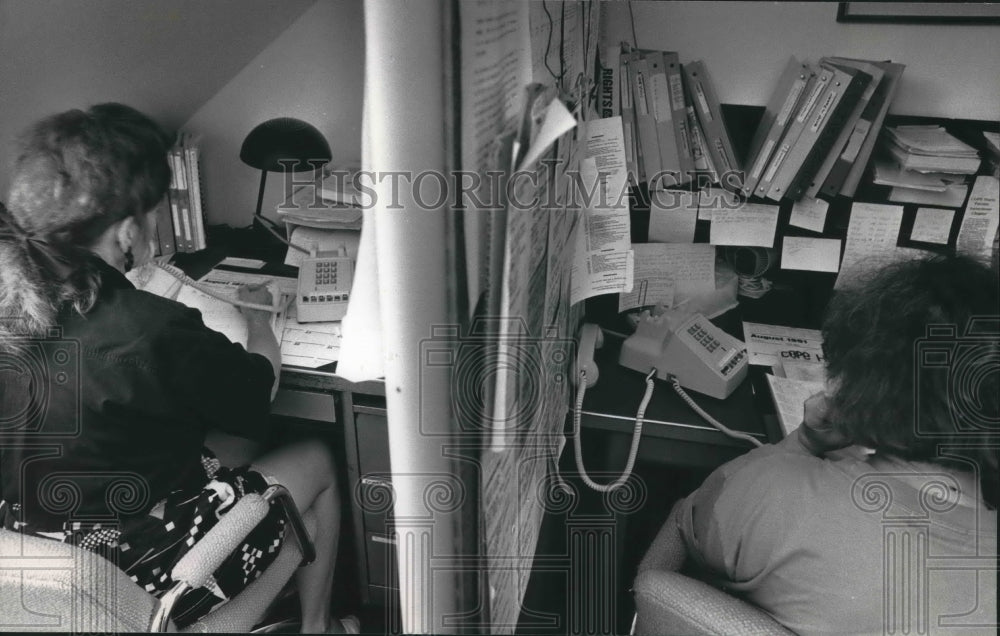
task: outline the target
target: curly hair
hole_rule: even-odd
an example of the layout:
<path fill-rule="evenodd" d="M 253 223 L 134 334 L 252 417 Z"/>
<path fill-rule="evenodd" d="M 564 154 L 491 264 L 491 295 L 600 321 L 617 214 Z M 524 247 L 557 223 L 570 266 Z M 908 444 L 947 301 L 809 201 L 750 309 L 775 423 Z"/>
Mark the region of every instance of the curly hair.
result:
<path fill-rule="evenodd" d="M 20 148 L 12 173 L 8 198 L 9 222 L 13 224 L 0 240 L 0 319 L 0 350 L 14 336 L 44 336 L 63 304 L 71 303 L 80 313 L 87 313 L 96 300 L 100 280 L 89 256 L 89 248 L 107 228 L 120 220 L 149 211 L 165 196 L 171 177 L 167 154 L 174 139 L 149 117 L 130 107 L 115 103 L 105 103 L 83 110 L 71 110 L 48 117 L 31 126 L 20 138 Z M 43 241 L 74 271 L 67 279 L 53 274 L 26 244 L 23 235 Z"/>
<path fill-rule="evenodd" d="M 827 310 L 823 327 L 824 351 L 830 385 L 836 387 L 830 401 L 839 426 L 856 443 L 904 459 L 970 468 L 970 459 L 979 471 L 983 498 L 992 509 L 997 505 L 1000 408 L 1000 343 L 996 329 L 1000 322 L 997 273 L 973 259 L 959 256 L 936 256 L 913 261 L 899 262 L 880 269 L 834 297 Z M 944 456 L 940 449 L 961 447 L 965 462 Z M 931 343 L 942 353 L 933 362 L 923 354 Z"/>

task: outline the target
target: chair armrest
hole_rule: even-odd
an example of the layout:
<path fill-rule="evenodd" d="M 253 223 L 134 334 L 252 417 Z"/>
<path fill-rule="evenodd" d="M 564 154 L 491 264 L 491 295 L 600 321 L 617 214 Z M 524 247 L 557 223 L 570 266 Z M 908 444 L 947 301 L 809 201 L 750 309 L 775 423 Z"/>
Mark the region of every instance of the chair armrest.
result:
<path fill-rule="evenodd" d="M 176 582 L 185 584 L 192 588 L 201 587 L 231 553 L 239 547 L 246 537 L 265 517 L 269 509 L 269 503 L 259 494 L 251 493 L 244 496 L 220 519 L 218 523 L 179 560 L 171 572 L 171 576 Z"/>

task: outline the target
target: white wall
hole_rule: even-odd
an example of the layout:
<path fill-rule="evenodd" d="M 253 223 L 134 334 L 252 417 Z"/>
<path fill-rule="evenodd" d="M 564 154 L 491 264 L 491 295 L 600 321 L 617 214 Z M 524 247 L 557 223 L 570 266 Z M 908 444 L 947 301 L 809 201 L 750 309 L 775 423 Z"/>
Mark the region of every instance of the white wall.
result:
<path fill-rule="evenodd" d="M 361 0 L 321 0 L 304 13 L 184 123 L 183 129 L 201 135 L 203 175 L 207 221 L 212 224 L 225 223 L 239 228 L 251 222 L 256 203 L 260 172 L 242 163 L 238 157 L 242 141 L 254 126 L 270 118 L 286 116 L 299 118 L 317 127 L 325 136 L 331 147 L 334 164 L 360 163 L 360 142 L 364 56 L 364 26 Z M 272 211 L 284 197 L 281 176 L 270 174 L 263 209 Z"/>
<path fill-rule="evenodd" d="M 312 0 L 212 0 L 0 0 L 0 200 L 5 199 L 16 135 L 40 117 L 73 108 L 84 108 L 98 102 L 119 101 L 143 110 L 170 130 L 177 127 L 316 1 Z"/>
<path fill-rule="evenodd" d="M 722 103 L 765 105 L 788 56 L 814 60 L 828 54 L 880 60 L 887 59 L 907 65 L 890 113 L 993 120 L 1000 119 L 1000 82 L 997 75 L 1000 62 L 1000 25 L 916 25 L 837 23 L 837 2 L 633 2 L 632 6 L 638 47 L 680 52 L 682 62 L 702 58 L 711 73 Z M 605 35 L 609 42 L 633 41 L 627 2 L 609 3 Z"/>

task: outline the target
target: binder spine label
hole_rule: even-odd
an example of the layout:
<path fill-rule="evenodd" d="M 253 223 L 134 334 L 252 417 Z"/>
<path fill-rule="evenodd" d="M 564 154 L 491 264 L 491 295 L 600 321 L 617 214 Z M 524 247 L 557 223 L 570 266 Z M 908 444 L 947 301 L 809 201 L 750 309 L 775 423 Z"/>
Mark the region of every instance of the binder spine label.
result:
<path fill-rule="evenodd" d="M 772 181 L 777 171 L 783 162 L 790 148 L 789 144 L 783 144 L 778 150 L 774 160 L 771 164 L 764 178 L 765 181 Z"/>
<path fill-rule="evenodd" d="M 723 172 L 729 172 L 733 170 L 731 159 L 726 151 L 725 145 L 721 139 L 717 138 L 714 141 L 715 148 L 718 153 L 723 165 L 721 167 Z"/>
<path fill-rule="evenodd" d="M 851 136 L 848 141 L 840 158 L 851 163 L 856 159 L 871 126 L 871 122 L 859 120 L 853 131 Z"/>
<path fill-rule="evenodd" d="M 622 69 L 620 88 L 620 99 L 621 107 L 623 110 L 632 108 L 631 97 L 632 99 L 630 82 L 626 80 L 629 76 L 627 66 L 623 64 L 621 67 Z"/>
<path fill-rule="evenodd" d="M 644 75 L 640 72 L 636 72 L 636 83 L 637 93 L 635 97 L 636 107 L 641 115 L 646 116 L 648 113 L 645 80 Z"/>
<path fill-rule="evenodd" d="M 781 126 L 785 126 L 793 111 L 806 85 L 806 78 L 801 78 L 794 83 L 776 119 L 776 125 Z"/>
<path fill-rule="evenodd" d="M 759 153 L 751 171 L 751 177 L 754 179 L 759 179 L 766 163 L 775 145 L 775 141 L 769 138 L 766 142 L 760 153 Z"/>
<path fill-rule="evenodd" d="M 669 122 L 672 120 L 668 87 L 667 81 L 665 75 L 657 74 L 652 77 L 652 84 L 654 103 L 654 117 L 658 123 Z"/>
<path fill-rule="evenodd" d="M 817 82 L 813 90 L 810 94 L 807 101 L 800 110 L 796 119 L 800 123 L 804 123 L 818 100 L 830 78 L 828 75 L 823 75 Z"/>
<path fill-rule="evenodd" d="M 687 156 L 692 156 L 691 139 L 685 116 L 685 119 L 679 119 L 679 129 L 680 133 L 679 137 L 682 150 Z"/>
<path fill-rule="evenodd" d="M 828 93 L 822 105 L 816 115 L 809 129 L 814 133 L 819 130 L 819 129 L 829 112 L 831 107 L 836 100 L 837 94 L 837 90 L 833 90 Z"/>
<path fill-rule="evenodd" d="M 702 112 L 706 118 L 706 122 L 710 122 L 713 121 L 712 115 L 705 94 L 704 90 L 700 82 L 694 82 L 694 87 L 697 99 Z"/>
<path fill-rule="evenodd" d="M 685 110 L 683 87 L 681 74 L 677 73 L 669 77 L 669 86 L 672 99 L 671 107 L 675 111 L 681 111 Z"/>

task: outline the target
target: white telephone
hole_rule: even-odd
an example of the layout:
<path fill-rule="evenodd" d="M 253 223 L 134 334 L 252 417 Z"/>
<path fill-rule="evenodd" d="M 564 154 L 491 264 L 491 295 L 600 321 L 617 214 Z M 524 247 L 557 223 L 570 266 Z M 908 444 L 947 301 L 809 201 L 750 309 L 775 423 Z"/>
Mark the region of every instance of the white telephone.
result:
<path fill-rule="evenodd" d="M 656 368 L 656 378 L 667 379 L 673 375 L 681 386 L 718 399 L 726 399 L 746 377 L 748 370 L 748 357 L 744 343 L 720 330 L 701 314 L 693 314 L 674 328 L 667 314 L 655 316 L 646 311 L 640 315 L 636 332 L 625 341 L 620 352 L 619 364 L 644 373 Z"/>
<path fill-rule="evenodd" d="M 303 260 L 299 267 L 299 273 L 296 300 L 297 321 L 302 322 L 321 322 L 342 320 L 347 311 L 354 273 L 354 262 L 343 249 L 337 252 L 315 252 Z"/>

